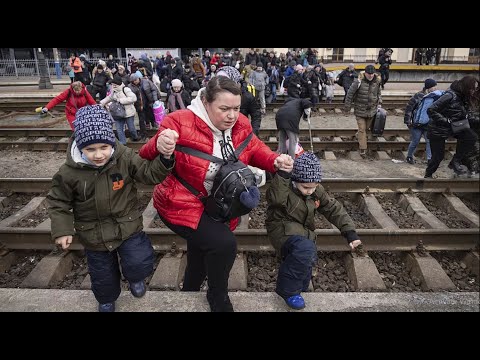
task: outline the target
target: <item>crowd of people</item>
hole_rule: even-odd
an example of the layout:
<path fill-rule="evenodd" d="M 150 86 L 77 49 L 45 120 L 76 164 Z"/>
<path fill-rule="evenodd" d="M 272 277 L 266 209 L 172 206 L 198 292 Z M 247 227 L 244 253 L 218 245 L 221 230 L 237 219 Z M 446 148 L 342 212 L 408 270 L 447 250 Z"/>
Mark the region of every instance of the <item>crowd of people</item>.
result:
<path fill-rule="evenodd" d="M 44 107 L 48 111 L 61 101 L 67 101 L 67 118 L 74 132 L 68 148 L 66 162 L 54 177 L 47 199 L 52 226 L 52 239 L 64 249 L 68 249 L 75 234 L 85 248 L 93 291 L 100 312 L 113 312 L 120 293 L 120 267 L 134 297 L 143 297 L 147 290 L 145 280 L 153 271 L 153 249 L 149 238 L 143 231 L 142 213 L 137 210 L 138 198 L 136 182 L 155 185 L 153 196 L 154 206 L 165 225 L 187 242 L 187 262 L 182 291 L 199 291 L 205 280 L 208 286 L 206 298 L 211 310 L 217 312 L 230 312 L 234 310 L 228 294 L 228 280 L 238 250 L 234 232 L 240 219 L 232 209 L 246 209 L 245 214 L 259 204 L 260 194 L 255 184 L 245 187 L 251 165 L 272 174 L 272 180 L 266 195 L 268 206 L 265 224 L 269 239 L 280 261 L 276 292 L 290 308 L 298 310 L 306 306 L 301 293 L 307 290 L 317 256 L 314 219 L 316 210 L 338 228 L 352 250 L 362 244 L 352 220 L 340 202 L 329 196 L 321 185 L 323 167 L 314 152 L 297 152 L 300 120 L 309 118 L 318 101 L 324 67 L 319 66 L 303 72 L 303 64 L 295 64 L 290 72 L 287 99 L 275 116 L 280 139 L 278 151 L 273 151 L 257 137 L 264 104 L 259 98 L 272 77 L 263 69 L 283 64 L 272 59 L 267 63 L 253 50 L 244 59 L 235 50 L 228 62 L 214 54 L 209 62 L 211 67 L 223 63 L 212 73 L 206 72 L 194 98 L 188 82 L 176 77 L 169 81 L 167 101 L 168 114 L 158 126 L 157 133 L 136 153 L 126 146 L 124 129 L 126 124 L 134 141 L 145 137 L 146 124 L 156 126 L 151 109 L 160 97 L 160 92 L 153 80 L 153 70 L 141 62 L 128 64 L 131 70 L 113 63 L 97 64 L 94 86 L 112 85 L 97 105 L 96 95 L 103 96 L 103 90 L 95 89 L 95 98 L 77 75 L 69 88 Z M 457 151 L 448 166 L 457 176 L 478 174 L 479 118 L 480 91 L 478 78 L 470 75 L 452 83 L 448 90 L 438 94 L 435 79 L 426 79 L 422 90 L 413 96 L 406 108 L 404 121 L 411 131 L 411 142 L 407 158 L 408 164 L 415 164 L 414 152 L 422 135 L 427 141 L 427 165 L 424 178 L 432 178 L 443 159 L 446 138 L 457 138 Z M 350 66 L 332 82 L 341 82 L 345 89 L 345 106 L 348 112 L 353 105 L 357 122 L 360 154 L 366 157 L 368 133 L 377 110 L 382 105 L 381 90 L 388 79 L 371 64 L 358 74 Z M 232 194 L 219 176 L 225 173 L 227 164 L 236 168 L 228 173 L 232 186 L 240 185 Z M 122 118 L 112 118 L 111 102 L 123 105 L 125 114 Z M 205 67 L 194 54 L 191 71 L 195 73 Z M 140 135 L 135 131 L 134 120 L 136 113 L 140 120 Z M 165 74 L 180 74 L 172 63 Z M 84 65 L 72 56 L 73 70 Z M 388 48 L 378 59 L 391 55 Z M 304 86 L 310 96 L 301 97 Z M 114 122 L 117 130 L 117 140 L 113 131 Z M 217 193 L 222 195 L 219 203 Z"/>

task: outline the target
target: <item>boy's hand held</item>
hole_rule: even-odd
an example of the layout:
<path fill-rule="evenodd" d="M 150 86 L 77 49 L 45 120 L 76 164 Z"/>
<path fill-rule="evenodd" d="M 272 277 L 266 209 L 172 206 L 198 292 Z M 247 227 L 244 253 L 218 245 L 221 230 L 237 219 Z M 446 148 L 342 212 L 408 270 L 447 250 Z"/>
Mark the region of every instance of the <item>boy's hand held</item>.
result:
<path fill-rule="evenodd" d="M 356 239 L 358 240 L 355 240 L 351 242 L 349 243 L 351 244 L 349 244 L 352 249 L 352 250 L 357 248 L 358 246 L 362 244 L 361 240 L 360 239 Z"/>
<path fill-rule="evenodd" d="M 176 143 L 180 135 L 174 130 L 168 129 L 164 129 L 160 134 L 157 139 L 157 148 L 158 152 L 165 156 L 165 157 L 170 158 L 173 153 L 175 149 Z"/>
<path fill-rule="evenodd" d="M 73 236 L 69 235 L 71 236 L 63 236 L 55 239 L 55 243 L 58 245 L 61 245 L 63 250 L 66 250 L 71 245 L 73 238 Z"/>

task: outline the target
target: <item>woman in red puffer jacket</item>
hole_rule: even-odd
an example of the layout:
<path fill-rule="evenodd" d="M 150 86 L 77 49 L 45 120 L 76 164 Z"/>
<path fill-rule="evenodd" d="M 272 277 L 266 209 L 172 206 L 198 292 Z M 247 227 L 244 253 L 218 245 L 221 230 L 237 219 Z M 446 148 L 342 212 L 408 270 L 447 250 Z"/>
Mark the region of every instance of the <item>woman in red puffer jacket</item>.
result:
<path fill-rule="evenodd" d="M 207 298 L 212 311 L 234 311 L 228 296 L 228 278 L 236 256 L 236 240 L 232 231 L 238 223 L 238 219 L 232 219 L 229 224 L 215 221 L 205 213 L 203 204 L 195 195 L 182 185 L 175 175 L 170 175 L 154 189 L 154 205 L 165 224 L 173 231 L 187 240 L 188 252 L 183 291 L 198 291 L 206 276 L 208 277 L 208 287 Z M 222 158 L 222 149 L 227 143 L 236 150 L 253 130 L 249 121 L 240 111 L 241 87 L 224 75 L 213 78 L 186 110 L 180 110 L 164 118 L 158 132 L 140 151 L 140 156 L 147 159 L 153 159 L 160 153 L 166 153 L 174 143 L 166 141 L 160 134 L 164 129 L 172 129 L 178 133 L 177 145 L 192 148 Z M 173 172 L 205 197 L 210 194 L 215 176 L 220 168 L 218 164 L 175 150 L 175 164 Z M 293 168 L 293 160 L 287 155 L 280 155 L 274 152 L 254 135 L 238 159 L 244 163 L 272 172 L 279 170 Z"/>

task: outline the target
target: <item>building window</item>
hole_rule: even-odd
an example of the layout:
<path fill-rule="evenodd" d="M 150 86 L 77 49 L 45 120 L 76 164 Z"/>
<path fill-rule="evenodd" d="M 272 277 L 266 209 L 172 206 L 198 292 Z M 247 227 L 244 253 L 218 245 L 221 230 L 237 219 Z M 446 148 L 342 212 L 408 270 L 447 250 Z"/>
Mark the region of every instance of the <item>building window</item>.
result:
<path fill-rule="evenodd" d="M 480 56 L 480 48 L 470 48 L 469 51 L 469 56 Z"/>

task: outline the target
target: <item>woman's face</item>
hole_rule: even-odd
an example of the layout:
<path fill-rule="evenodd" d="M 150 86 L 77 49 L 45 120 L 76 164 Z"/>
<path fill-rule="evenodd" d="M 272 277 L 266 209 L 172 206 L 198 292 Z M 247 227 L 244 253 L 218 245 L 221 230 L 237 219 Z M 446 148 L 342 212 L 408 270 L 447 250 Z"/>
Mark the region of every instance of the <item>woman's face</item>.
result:
<path fill-rule="evenodd" d="M 237 120 L 239 116 L 241 101 L 241 95 L 234 95 L 229 92 L 220 92 L 215 100 L 211 103 L 205 102 L 204 104 L 210 119 L 216 128 L 222 131 L 232 128 Z"/>

